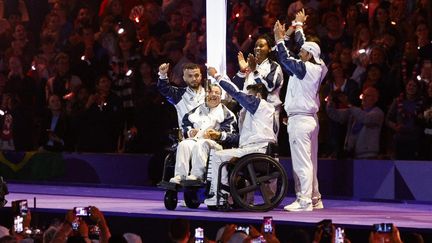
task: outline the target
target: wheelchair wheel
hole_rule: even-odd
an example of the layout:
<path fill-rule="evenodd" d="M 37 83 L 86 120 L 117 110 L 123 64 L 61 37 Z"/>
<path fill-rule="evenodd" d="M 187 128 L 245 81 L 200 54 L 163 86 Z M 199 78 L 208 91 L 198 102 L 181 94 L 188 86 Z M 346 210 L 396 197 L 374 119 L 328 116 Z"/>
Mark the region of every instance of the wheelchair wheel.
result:
<path fill-rule="evenodd" d="M 263 154 L 250 154 L 240 159 L 236 164 L 230 175 L 229 182 L 232 197 L 235 203 L 240 207 L 250 211 L 265 212 L 277 207 L 282 201 L 287 193 L 288 181 L 285 170 L 281 164 L 270 156 Z"/>
<path fill-rule="evenodd" d="M 171 210 L 175 210 L 175 209 L 177 206 L 177 202 L 178 200 L 177 195 L 177 191 L 169 190 L 168 189 L 165 193 L 164 200 L 164 204 L 166 209 Z"/>
<path fill-rule="evenodd" d="M 184 198 L 186 206 L 189 208 L 195 209 L 199 207 L 201 203 L 199 199 L 198 193 L 197 189 L 185 189 L 184 194 Z"/>

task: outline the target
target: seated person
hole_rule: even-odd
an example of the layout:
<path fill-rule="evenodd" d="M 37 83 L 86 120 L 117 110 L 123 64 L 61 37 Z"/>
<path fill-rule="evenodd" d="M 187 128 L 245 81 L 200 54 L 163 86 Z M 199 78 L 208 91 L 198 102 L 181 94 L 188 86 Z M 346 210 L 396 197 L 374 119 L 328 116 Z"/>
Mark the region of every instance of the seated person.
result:
<path fill-rule="evenodd" d="M 240 111 L 239 120 L 239 148 L 216 151 L 210 158 L 211 171 L 208 172 L 212 174 L 211 185 L 209 193 L 215 196 L 205 200 L 205 204 L 209 206 L 216 206 L 217 199 L 216 194 L 217 186 L 219 182 L 218 180 L 219 168 L 221 164 L 234 158 L 238 158 L 251 153 L 265 153 L 269 142 L 275 143 L 277 140 L 275 132 L 275 109 L 273 105 L 266 101 L 268 93 L 265 84 L 259 83 L 247 86 L 248 94 L 239 90 L 236 85 L 231 82 L 228 77 L 223 77 L 217 74 L 215 69 L 211 67 L 207 70 L 209 75 L 218 81 L 220 86 L 240 104 L 244 108 Z M 222 168 L 221 184 L 228 185 L 228 177 L 226 168 Z"/>
<path fill-rule="evenodd" d="M 237 123 L 235 115 L 224 105 L 221 102 L 221 98 L 222 90 L 218 85 L 214 84 L 210 86 L 205 103 L 200 105 L 185 115 L 183 119 L 182 126 L 184 134 L 183 135 L 186 139 L 180 142 L 177 148 L 174 177 L 170 179 L 170 183 L 179 183 L 184 177 L 188 180 L 202 180 L 206 167 L 208 155 L 211 148 L 222 150 L 221 144 L 229 147 L 235 145 L 238 138 Z M 189 176 L 189 161 L 191 161 L 191 168 Z"/>
<path fill-rule="evenodd" d="M 345 151 L 349 153 L 353 153 L 354 158 L 361 159 L 374 158 L 378 157 L 380 140 L 381 128 L 384 121 L 384 113 L 380 108 L 376 106 L 379 97 L 379 93 L 377 89 L 373 87 L 368 87 L 363 92 L 361 108 L 353 106 L 349 104 L 347 96 L 340 96 L 339 100 L 344 106 L 349 108 L 340 109 L 336 109 L 332 98 L 329 98 L 327 102 L 327 114 L 331 120 L 344 124 L 347 123 L 347 132 L 345 138 Z"/>

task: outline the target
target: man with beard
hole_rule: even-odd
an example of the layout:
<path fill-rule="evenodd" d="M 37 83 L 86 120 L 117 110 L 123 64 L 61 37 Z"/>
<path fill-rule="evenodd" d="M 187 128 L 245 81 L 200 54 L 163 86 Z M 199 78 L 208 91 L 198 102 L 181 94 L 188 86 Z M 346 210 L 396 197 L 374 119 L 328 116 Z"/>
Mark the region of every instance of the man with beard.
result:
<path fill-rule="evenodd" d="M 190 63 L 183 65 L 183 78 L 187 85 L 187 87 L 175 87 L 170 84 L 168 78 L 169 63 L 162 63 L 159 68 L 159 77 L 157 87 L 159 91 L 171 104 L 175 106 L 177 113 L 179 127 L 182 127 L 182 120 L 186 113 L 190 111 L 194 108 L 204 103 L 205 99 L 205 91 L 201 84 L 202 76 L 200 68 L 197 64 Z"/>

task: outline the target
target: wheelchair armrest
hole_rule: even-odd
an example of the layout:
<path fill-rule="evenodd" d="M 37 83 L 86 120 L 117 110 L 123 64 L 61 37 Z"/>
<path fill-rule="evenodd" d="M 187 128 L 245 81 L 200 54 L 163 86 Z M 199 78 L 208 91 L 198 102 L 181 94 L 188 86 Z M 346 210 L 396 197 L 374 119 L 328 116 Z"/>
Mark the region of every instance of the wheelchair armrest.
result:
<path fill-rule="evenodd" d="M 277 157 L 278 157 L 279 149 L 278 144 L 273 142 L 269 142 L 266 150 L 266 155 L 268 155 L 274 158 Z"/>

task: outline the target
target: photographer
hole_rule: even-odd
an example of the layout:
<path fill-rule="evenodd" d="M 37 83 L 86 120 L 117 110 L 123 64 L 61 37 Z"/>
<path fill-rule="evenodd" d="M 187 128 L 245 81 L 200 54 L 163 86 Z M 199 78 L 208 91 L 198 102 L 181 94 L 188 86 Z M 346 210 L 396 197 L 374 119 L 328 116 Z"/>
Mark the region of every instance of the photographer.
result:
<path fill-rule="evenodd" d="M 337 109 L 344 108 L 339 101 L 339 97 L 342 95 L 346 95 L 350 103 L 356 106 L 360 105 L 359 94 L 359 88 L 355 81 L 347 77 L 340 62 L 333 62 L 330 66 L 330 70 L 328 79 L 322 90 L 323 97 L 327 97 L 329 96 L 333 98 L 332 103 L 333 101 Z M 330 158 L 338 158 L 342 156 L 344 140 L 347 128 L 346 125 L 332 120 L 330 120 L 328 124 L 328 134 L 333 135 L 328 138 L 327 147 L 326 149 Z"/>
<path fill-rule="evenodd" d="M 353 154 L 353 157 L 359 159 L 374 158 L 378 157 L 379 149 L 381 128 L 384 121 L 384 113 L 380 108 L 376 106 L 379 97 L 379 93 L 377 89 L 373 87 L 367 87 L 362 94 L 362 102 L 361 107 L 356 107 L 350 104 L 346 95 L 339 94 L 335 94 L 327 99 L 327 113 L 330 119 L 341 124 L 347 124 L 347 132 L 346 132 L 344 148 L 346 152 Z M 335 98 L 346 108 L 342 109 L 336 109 Z"/>
<path fill-rule="evenodd" d="M 93 206 L 88 207 L 84 208 L 87 212 L 88 216 L 82 217 L 78 217 L 76 214 L 76 210 L 70 210 L 66 213 L 65 220 L 55 235 L 53 240 L 51 241 L 52 243 L 65 242 L 67 241 L 68 237 L 77 236 L 83 239 L 87 242 L 91 242 L 89 236 L 90 231 L 86 221 L 92 223 L 92 228 L 96 227 L 99 228 L 98 238 L 99 242 L 104 243 L 108 243 L 111 234 L 106 221 L 101 211 L 97 208 Z"/>

